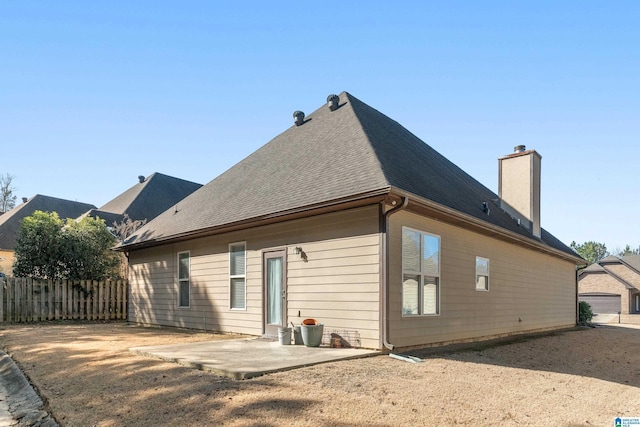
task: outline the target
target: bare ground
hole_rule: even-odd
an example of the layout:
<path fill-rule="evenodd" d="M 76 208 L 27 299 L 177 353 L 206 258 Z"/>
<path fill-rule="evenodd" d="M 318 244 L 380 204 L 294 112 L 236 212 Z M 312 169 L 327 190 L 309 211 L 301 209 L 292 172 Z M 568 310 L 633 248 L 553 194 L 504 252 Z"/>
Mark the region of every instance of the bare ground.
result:
<path fill-rule="evenodd" d="M 481 345 L 465 351 L 438 353 L 413 353 L 426 358 L 423 363 L 408 363 L 385 356 L 330 363 L 239 381 L 130 353 L 130 347 L 233 338 L 231 336 L 132 326 L 121 323 L 11 326 L 0 329 L 0 344 L 22 368 L 47 404 L 47 408 L 62 426 L 189 426 L 194 425 L 263 426 L 424 426 L 447 425 L 502 426 L 609 426 L 616 416 L 640 417 L 640 328 L 610 327 L 585 328 L 497 345 Z"/>

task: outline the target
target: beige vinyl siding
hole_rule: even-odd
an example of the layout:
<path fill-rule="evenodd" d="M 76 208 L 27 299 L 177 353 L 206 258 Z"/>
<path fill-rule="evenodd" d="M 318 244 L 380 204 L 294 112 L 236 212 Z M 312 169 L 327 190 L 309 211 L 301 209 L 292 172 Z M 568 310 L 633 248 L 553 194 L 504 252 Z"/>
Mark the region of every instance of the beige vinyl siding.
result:
<path fill-rule="evenodd" d="M 263 304 L 262 259 L 264 252 L 286 249 L 287 273 L 287 321 L 298 324 L 305 318 L 315 318 L 324 324 L 326 330 L 342 330 L 355 331 L 360 337 L 362 347 L 379 348 L 379 302 L 380 260 L 379 209 L 376 205 L 215 236 L 144 250 L 135 251 L 130 254 L 131 301 L 129 310 L 130 320 L 136 322 L 257 335 L 263 334 Z M 229 243 L 246 242 L 246 276 L 247 310 L 231 310 L 229 303 Z M 191 257 L 191 308 L 177 308 L 176 253 L 189 250 Z M 294 250 L 301 246 L 307 257 L 307 263 Z"/>
<path fill-rule="evenodd" d="M 538 252 L 402 210 L 390 218 L 390 296 L 390 342 L 399 347 L 404 347 L 481 338 L 545 329 L 571 326 L 575 324 L 576 291 L 575 286 L 575 267 L 572 263 Z M 402 299 L 401 230 L 402 226 L 438 235 L 441 239 L 440 316 L 401 316 Z M 491 279 L 490 292 L 476 292 L 476 256 L 491 259 Z"/>

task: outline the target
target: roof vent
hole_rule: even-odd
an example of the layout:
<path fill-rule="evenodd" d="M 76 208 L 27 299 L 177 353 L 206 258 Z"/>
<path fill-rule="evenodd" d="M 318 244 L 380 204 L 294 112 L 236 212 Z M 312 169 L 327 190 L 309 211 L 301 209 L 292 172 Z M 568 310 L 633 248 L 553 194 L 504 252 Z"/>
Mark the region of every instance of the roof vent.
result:
<path fill-rule="evenodd" d="M 138 177 L 139 183 L 144 183 L 146 179 L 145 176 L 141 175 L 139 176 Z"/>
<path fill-rule="evenodd" d="M 339 98 L 336 94 L 332 94 L 327 97 L 327 104 L 330 110 L 333 111 L 337 109 L 338 107 L 339 102 Z"/>
<path fill-rule="evenodd" d="M 23 203 L 27 203 L 28 199 L 27 197 L 22 197 L 22 201 Z"/>
<path fill-rule="evenodd" d="M 295 126 L 299 126 L 304 123 L 305 115 L 302 111 L 295 111 L 293 114 Z"/>
<path fill-rule="evenodd" d="M 514 153 L 520 153 L 525 151 L 526 150 L 526 146 L 524 145 L 519 145 L 514 147 Z"/>

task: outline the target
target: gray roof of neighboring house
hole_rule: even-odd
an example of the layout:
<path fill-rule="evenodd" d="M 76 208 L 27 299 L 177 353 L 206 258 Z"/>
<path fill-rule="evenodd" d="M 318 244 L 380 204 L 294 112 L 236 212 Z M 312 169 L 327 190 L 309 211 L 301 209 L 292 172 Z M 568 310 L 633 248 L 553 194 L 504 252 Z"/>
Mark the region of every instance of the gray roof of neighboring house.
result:
<path fill-rule="evenodd" d="M 626 264 L 635 270 L 640 273 L 640 255 L 626 255 L 621 258 L 622 262 Z"/>
<path fill-rule="evenodd" d="M 620 282 L 628 289 L 638 289 L 634 285 L 606 268 L 606 265 L 616 264 L 625 265 L 633 270 L 638 274 L 640 274 L 640 255 L 628 255 L 623 257 L 619 257 L 614 255 L 610 255 L 595 263 L 590 265 L 579 273 L 580 278 L 587 274 L 598 273 L 606 273 Z"/>
<path fill-rule="evenodd" d="M 590 265 L 581 271 L 580 276 L 584 273 L 607 273 L 607 271 L 600 264 L 596 263 Z"/>
<path fill-rule="evenodd" d="M 86 211 L 95 207 L 94 205 L 46 196 L 37 194 L 30 199 L 7 212 L 0 217 L 0 248 L 3 249 L 13 250 L 22 219 L 33 214 L 36 210 L 47 212 L 57 212 L 61 219 L 76 218 Z"/>
<path fill-rule="evenodd" d="M 610 255 L 606 257 L 597 262 L 601 264 L 606 263 L 621 263 L 621 261 L 619 257 L 612 255 Z"/>
<path fill-rule="evenodd" d="M 514 219 L 495 204 L 498 196 L 451 162 L 398 123 L 344 91 L 340 96 L 340 107 L 332 112 L 326 105 L 307 116 L 303 124 L 291 127 L 188 197 L 179 206 L 177 212 L 167 211 L 132 235 L 125 245 L 135 245 L 160 241 L 241 221 L 257 219 L 311 206 L 338 201 L 360 195 L 389 193 L 396 189 L 426 199 L 531 239 L 536 240 L 527 229 L 518 225 Z M 543 229 L 541 243 L 578 259 L 576 253 Z M 483 212 L 483 202 L 489 203 L 491 208 L 490 216 Z"/>
<path fill-rule="evenodd" d="M 106 224 L 110 226 L 115 222 L 121 222 L 125 213 L 133 220 L 142 220 L 146 219 L 149 221 L 176 204 L 195 191 L 203 186 L 200 184 L 173 177 L 156 172 L 145 178 L 141 176 L 138 182 L 120 195 L 108 202 L 99 209 L 95 209 L 85 213 L 83 216 L 89 215 L 93 217 L 97 216 L 105 220 Z"/>

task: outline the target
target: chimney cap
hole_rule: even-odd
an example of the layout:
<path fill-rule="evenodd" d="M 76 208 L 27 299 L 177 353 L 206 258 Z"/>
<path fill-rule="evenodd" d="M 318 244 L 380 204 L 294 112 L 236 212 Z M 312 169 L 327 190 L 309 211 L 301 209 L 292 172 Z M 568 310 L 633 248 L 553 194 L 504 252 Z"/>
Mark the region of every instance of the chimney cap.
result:
<path fill-rule="evenodd" d="M 524 145 L 518 145 L 514 147 L 514 153 L 520 153 L 525 151 L 526 150 L 526 146 Z"/>

